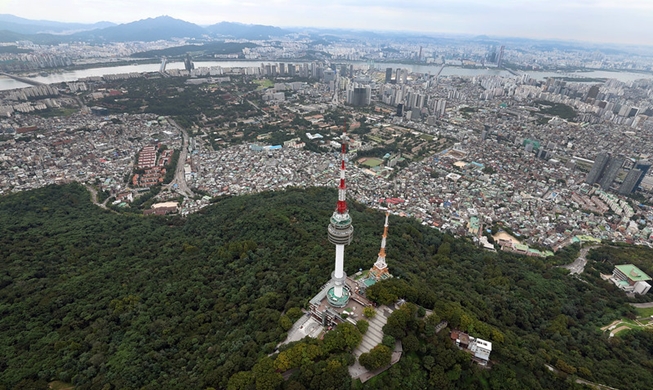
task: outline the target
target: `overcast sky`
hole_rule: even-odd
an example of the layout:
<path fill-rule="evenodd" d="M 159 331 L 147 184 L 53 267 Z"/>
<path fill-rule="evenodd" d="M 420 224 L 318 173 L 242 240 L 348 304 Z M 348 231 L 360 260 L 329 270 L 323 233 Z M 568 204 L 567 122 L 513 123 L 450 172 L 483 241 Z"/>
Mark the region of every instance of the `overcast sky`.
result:
<path fill-rule="evenodd" d="M 166 15 L 202 25 L 206 25 L 224 21 L 281 26 L 305 26 L 384 30 L 414 31 L 539 38 L 549 38 L 581 41 L 627 43 L 653 45 L 653 0 L 407 0 L 203 0 L 0 0 L 0 13 L 13 14 L 24 18 L 76 22 L 110 21 L 116 23 L 125 23 L 145 18 Z"/>

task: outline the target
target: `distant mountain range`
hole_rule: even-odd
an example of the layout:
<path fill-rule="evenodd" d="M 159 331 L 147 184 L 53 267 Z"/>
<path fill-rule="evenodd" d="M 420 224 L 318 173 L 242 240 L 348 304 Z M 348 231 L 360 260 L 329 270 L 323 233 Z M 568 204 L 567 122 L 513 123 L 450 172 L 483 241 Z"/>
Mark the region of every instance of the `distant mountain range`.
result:
<path fill-rule="evenodd" d="M 261 25 L 250 25 L 235 23 L 223 22 L 204 27 L 192 23 L 166 16 L 145 19 L 129 23 L 117 25 L 109 22 L 101 22 L 93 24 L 67 23 L 38 20 L 31 20 L 5 14 L 0 14 L 0 42 L 13 42 L 17 40 L 30 40 L 36 43 L 50 43 L 75 41 L 104 42 L 145 41 L 167 40 L 175 38 L 188 38 L 201 39 L 215 37 L 227 37 L 241 39 L 269 39 L 270 37 L 287 35 L 290 31 L 276 27 Z"/>
<path fill-rule="evenodd" d="M 37 34 L 41 33 L 50 34 L 69 34 L 82 31 L 107 28 L 116 24 L 109 22 L 100 22 L 92 24 L 72 23 L 68 23 L 40 20 L 33 20 L 22 18 L 8 14 L 0 14 L 0 29 L 22 34 Z"/>
<path fill-rule="evenodd" d="M 377 32 L 355 30 L 318 28 L 310 27 L 286 29 L 272 26 L 226 22 L 222 22 L 207 26 L 202 26 L 167 16 L 161 16 L 118 25 L 110 22 L 100 22 L 92 24 L 69 23 L 41 20 L 31 20 L 7 14 L 0 14 L 0 42 L 15 42 L 21 40 L 28 40 L 38 44 L 54 44 L 79 41 L 94 43 L 137 41 L 147 42 L 180 38 L 189 38 L 195 40 L 189 44 L 198 45 L 209 43 L 216 38 L 227 38 L 257 40 L 264 40 L 298 32 L 308 35 L 314 44 L 327 44 L 338 41 L 388 39 L 419 44 L 436 42 L 442 44 L 474 41 L 486 45 L 519 45 L 528 44 L 546 51 L 550 49 L 599 51 L 610 54 L 631 52 L 636 54 L 640 48 L 620 45 L 533 39 L 503 37 L 473 36 L 442 34 L 426 34 L 410 32 Z M 233 47 L 213 47 L 209 45 L 201 49 L 215 54 L 228 53 Z"/>
<path fill-rule="evenodd" d="M 187 22 L 167 16 L 162 16 L 155 18 L 150 18 L 129 23 L 73 34 L 73 37 L 82 40 L 108 42 L 143 41 L 147 41 L 166 40 L 174 38 L 201 38 L 208 33 L 205 29 L 195 24 Z"/>
<path fill-rule="evenodd" d="M 219 36 L 230 36 L 245 39 L 267 39 L 270 37 L 274 37 L 283 36 L 291 32 L 278 27 L 261 25 L 250 25 L 228 22 L 222 22 L 206 27 L 206 28 L 211 34 Z"/>

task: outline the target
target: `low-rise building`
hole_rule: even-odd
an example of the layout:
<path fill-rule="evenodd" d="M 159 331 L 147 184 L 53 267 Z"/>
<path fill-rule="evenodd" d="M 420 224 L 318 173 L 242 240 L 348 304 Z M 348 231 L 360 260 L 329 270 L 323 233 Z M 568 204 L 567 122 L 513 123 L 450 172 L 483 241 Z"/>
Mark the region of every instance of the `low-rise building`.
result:
<path fill-rule="evenodd" d="M 472 359 L 479 364 L 485 366 L 489 363 L 489 359 L 492 349 L 492 343 L 482 339 L 473 337 L 459 330 L 452 330 L 450 336 L 453 342 L 461 349 L 474 355 Z"/>
<path fill-rule="evenodd" d="M 651 287 L 652 286 L 646 282 L 652 279 L 637 267 L 631 264 L 624 264 L 615 266 L 611 280 L 621 289 L 627 292 L 644 295 L 648 292 Z"/>

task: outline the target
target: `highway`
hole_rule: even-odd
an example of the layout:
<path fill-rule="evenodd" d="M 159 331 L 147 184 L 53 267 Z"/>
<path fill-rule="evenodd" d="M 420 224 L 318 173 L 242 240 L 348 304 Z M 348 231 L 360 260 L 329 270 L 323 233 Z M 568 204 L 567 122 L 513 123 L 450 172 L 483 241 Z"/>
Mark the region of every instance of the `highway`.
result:
<path fill-rule="evenodd" d="M 168 121 L 180 131 L 183 139 L 182 146 L 175 171 L 175 177 L 166 187 L 186 197 L 192 197 L 195 195 L 186 183 L 184 168 L 188 153 L 189 137 L 185 129 L 180 126 L 172 119 L 168 117 Z M 176 183 L 177 188 L 173 187 Z"/>

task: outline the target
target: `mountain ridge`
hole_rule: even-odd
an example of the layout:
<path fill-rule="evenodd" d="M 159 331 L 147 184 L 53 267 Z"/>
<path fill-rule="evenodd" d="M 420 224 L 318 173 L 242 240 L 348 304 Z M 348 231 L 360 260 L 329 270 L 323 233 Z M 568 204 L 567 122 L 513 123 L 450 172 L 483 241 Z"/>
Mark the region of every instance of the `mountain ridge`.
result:
<path fill-rule="evenodd" d="M 9 14 L 0 14 L 0 30 L 7 30 L 19 33 L 26 34 L 51 33 L 72 33 L 85 30 L 101 29 L 117 25 L 107 21 L 102 21 L 94 23 L 74 23 L 45 20 L 36 20 L 28 19 Z"/>
<path fill-rule="evenodd" d="M 94 42 L 115 42 L 168 40 L 176 38 L 182 38 L 201 39 L 209 37 L 227 37 L 239 39 L 267 39 L 273 36 L 281 36 L 291 32 L 275 26 L 229 22 L 221 22 L 202 27 L 196 24 L 165 15 L 143 19 L 127 23 L 117 24 L 109 22 L 99 22 L 92 24 L 70 23 L 42 20 L 31 20 L 8 14 L 0 14 L 0 31 L 7 31 L 0 35 L 0 41 L 7 42 L 18 40 L 32 40 L 38 43 L 47 42 L 67 42 L 77 40 L 82 40 Z"/>

